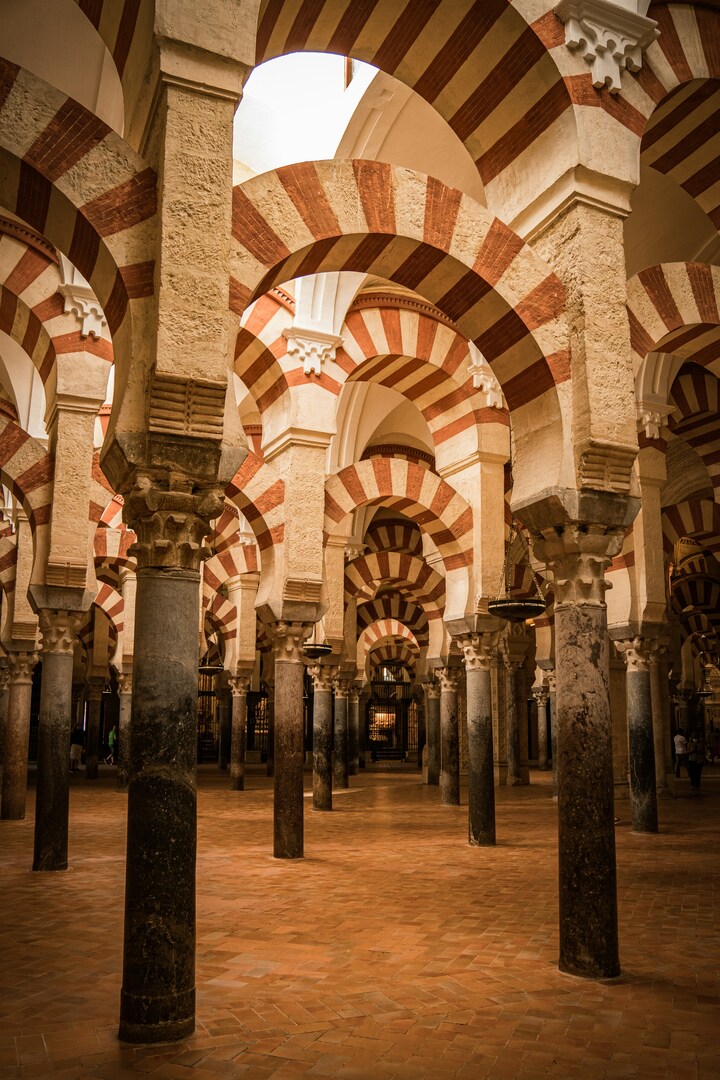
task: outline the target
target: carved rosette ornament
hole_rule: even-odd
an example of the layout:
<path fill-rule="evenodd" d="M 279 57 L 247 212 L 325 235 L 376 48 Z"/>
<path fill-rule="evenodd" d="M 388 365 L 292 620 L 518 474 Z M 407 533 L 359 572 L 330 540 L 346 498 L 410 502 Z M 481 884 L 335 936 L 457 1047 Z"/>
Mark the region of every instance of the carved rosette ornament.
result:
<path fill-rule="evenodd" d="M 127 552 L 137 558 L 138 569 L 155 568 L 176 568 L 198 572 L 205 552 L 202 546 L 203 537 L 210 531 L 210 522 L 221 515 L 224 505 L 222 489 L 214 488 L 194 492 L 180 484 L 174 489 L 165 489 L 158 486 L 148 476 L 140 476 L 135 487 L 125 499 L 122 518 L 136 534 L 137 540 Z"/>
<path fill-rule="evenodd" d="M 11 685 L 32 684 L 33 671 L 39 659 L 39 654 L 35 651 L 29 652 L 10 652 L 7 656 L 7 661 Z"/>
<path fill-rule="evenodd" d="M 614 639 L 614 645 L 618 652 L 623 657 L 628 672 L 648 672 L 654 656 L 658 648 L 658 643 L 656 639 L 637 635 L 623 639 Z"/>
<path fill-rule="evenodd" d="M 499 632 L 484 632 L 459 637 L 458 641 L 463 654 L 466 671 L 485 670 L 490 670 L 497 665 L 499 636 Z"/>
<path fill-rule="evenodd" d="M 547 566 L 554 576 L 553 587 L 556 608 L 564 604 L 605 605 L 604 594 L 611 586 L 605 579 L 605 571 L 622 547 L 625 530 L 598 525 L 570 524 L 563 527 L 544 530 L 540 536 L 533 537 L 532 543 L 534 555 Z"/>
<path fill-rule="evenodd" d="M 289 661 L 303 663 L 303 646 L 310 636 L 313 628 L 312 624 L 306 623 L 280 621 L 268 628 L 268 635 L 273 642 L 275 661 Z"/>
<path fill-rule="evenodd" d="M 244 676 L 230 676 L 228 679 L 228 683 L 233 697 L 246 697 L 249 690 L 251 680 L 250 677 Z"/>
<path fill-rule="evenodd" d="M 445 693 L 452 692 L 457 692 L 460 678 L 460 672 L 459 668 L 444 667 L 436 669 L 436 673 L 440 686 L 440 691 Z"/>
<path fill-rule="evenodd" d="M 72 611 L 41 609 L 39 613 L 39 626 L 41 637 L 42 654 L 72 655 L 83 617 L 83 612 Z"/>

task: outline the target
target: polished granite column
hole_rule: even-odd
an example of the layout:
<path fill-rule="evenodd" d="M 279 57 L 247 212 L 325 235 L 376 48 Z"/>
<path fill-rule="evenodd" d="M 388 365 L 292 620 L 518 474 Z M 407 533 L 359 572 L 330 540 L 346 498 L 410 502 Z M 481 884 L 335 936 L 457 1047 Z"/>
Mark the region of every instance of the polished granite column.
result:
<path fill-rule="evenodd" d="M 69 752 L 72 721 L 72 684 L 74 648 L 82 619 L 82 612 L 41 609 L 38 614 L 41 639 L 42 677 L 38 729 L 36 798 L 33 871 L 56 871 L 68 869 L 69 799 Z"/>
<path fill-rule="evenodd" d="M 179 490 L 163 489 L 143 479 L 125 499 L 124 516 L 138 537 L 130 552 L 138 558 L 129 772 L 123 975 L 119 1036 L 127 1042 L 150 1043 L 181 1039 L 191 1034 L 195 1025 L 195 941 L 196 787 L 199 599 L 201 544 L 211 520 L 219 516 L 224 506 L 222 492 L 212 488 L 192 494 L 184 483 Z"/>
<path fill-rule="evenodd" d="M 250 685 L 250 678 L 241 676 L 231 676 L 229 681 L 232 698 L 231 740 L 230 763 L 230 790 L 243 791 L 245 786 L 245 763 L 247 739 L 247 695 Z"/>
<path fill-rule="evenodd" d="M 427 698 L 427 744 L 428 748 L 427 769 L 427 785 L 439 786 L 440 780 L 440 685 L 434 681 L 428 683 L 426 688 Z"/>
<path fill-rule="evenodd" d="M 8 711 L 5 732 L 4 765 L 2 780 L 2 801 L 0 815 L 2 819 L 13 820 L 24 819 L 26 806 L 30 718 L 33 672 L 38 659 L 36 651 L 10 651 L 7 656 L 9 679 Z"/>
<path fill-rule="evenodd" d="M 532 693 L 536 703 L 537 715 L 538 768 L 541 771 L 548 771 L 548 763 L 547 721 L 548 695 L 547 688 L 543 686 L 532 689 Z"/>
<path fill-rule="evenodd" d="M 314 700 L 313 711 L 313 808 L 322 811 L 332 810 L 333 756 L 333 680 L 336 674 L 336 668 L 317 664 L 310 669 L 313 679 Z"/>
<path fill-rule="evenodd" d="M 615 646 L 626 662 L 626 712 L 627 718 L 632 831 L 642 833 L 658 833 L 657 795 L 650 674 L 650 659 L 656 643 L 655 639 L 638 635 L 615 640 Z"/>
<path fill-rule="evenodd" d="M 270 630 L 274 645 L 275 670 L 274 687 L 274 844 L 273 853 L 276 858 L 293 859 L 304 857 L 303 787 L 304 739 L 303 683 L 304 679 L 303 645 L 312 630 L 308 624 L 279 621 Z"/>
<path fill-rule="evenodd" d="M 496 841 L 494 778 L 494 758 L 491 671 L 497 663 L 498 634 L 493 631 L 462 636 L 458 641 L 463 652 L 467 692 L 468 764 L 468 841 L 471 846 L 492 846 Z"/>
<path fill-rule="evenodd" d="M 132 672 L 128 670 L 117 674 L 119 701 L 117 765 L 117 788 L 123 790 L 127 788 L 130 756 L 131 717 L 132 701 Z"/>
<path fill-rule="evenodd" d="M 459 670 L 449 667 L 437 668 L 437 675 L 440 685 L 440 784 L 441 804 L 446 805 L 460 805 L 460 771 L 458 709 L 458 688 Z"/>
<path fill-rule="evenodd" d="M 350 776 L 356 776 L 359 772 L 359 711 L 360 691 L 352 685 L 349 690 L 348 707 L 348 771 Z"/>
<path fill-rule="evenodd" d="M 349 770 L 348 751 L 349 747 L 348 728 L 348 711 L 349 685 L 347 679 L 334 679 L 334 728 L 333 751 L 333 788 L 338 789 L 347 789 L 349 785 Z"/>

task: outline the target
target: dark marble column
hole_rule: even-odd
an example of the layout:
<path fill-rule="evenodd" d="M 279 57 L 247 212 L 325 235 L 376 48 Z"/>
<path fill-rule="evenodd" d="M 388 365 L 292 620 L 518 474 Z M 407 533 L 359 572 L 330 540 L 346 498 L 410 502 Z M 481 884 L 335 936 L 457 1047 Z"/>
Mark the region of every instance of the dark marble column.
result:
<path fill-rule="evenodd" d="M 332 810 L 333 756 L 333 746 L 332 687 L 337 668 L 315 664 L 310 670 L 313 677 L 314 698 L 313 717 L 313 809 L 325 811 Z"/>
<path fill-rule="evenodd" d="M 367 698 L 366 691 L 360 691 L 358 706 L 359 740 L 359 770 L 366 768 L 367 736 L 366 711 Z"/>
<path fill-rule="evenodd" d="M 268 677 L 265 681 L 267 690 L 267 702 L 266 706 L 267 710 L 267 740 L 266 763 L 266 776 L 273 777 L 275 773 L 275 675 L 273 667 L 272 672 L 272 677 Z"/>
<path fill-rule="evenodd" d="M 4 766 L 6 736 L 8 716 L 9 698 L 10 675 L 5 657 L 0 658 L 0 791 L 1 793 L 2 777 Z"/>
<path fill-rule="evenodd" d="M 547 715 L 548 701 L 548 693 L 546 687 L 542 686 L 533 689 L 533 695 L 535 699 L 537 712 L 538 763 L 538 769 L 541 771 L 548 771 Z"/>
<path fill-rule="evenodd" d="M 459 670 L 448 667 L 437 669 L 437 674 L 440 684 L 440 741 L 441 745 L 440 764 L 440 778 L 439 782 L 442 805 L 460 805 L 460 776 L 457 690 Z"/>
<path fill-rule="evenodd" d="M 250 684 L 250 677 L 234 676 L 229 679 L 232 698 L 230 772 L 231 790 L 242 791 L 245 786 L 245 764 L 247 737 L 247 695 Z"/>
<path fill-rule="evenodd" d="M 351 776 L 359 775 L 359 707 L 360 693 L 355 687 L 351 687 L 349 692 L 348 705 L 348 771 Z"/>
<path fill-rule="evenodd" d="M 302 648 L 312 628 L 308 624 L 277 622 L 271 630 L 274 643 L 275 673 L 274 685 L 275 743 L 274 795 L 274 857 L 279 858 L 302 858 L 304 853 L 303 787 L 304 747 L 304 725 L 303 692 L 304 670 Z"/>
<path fill-rule="evenodd" d="M 535 553 L 553 572 L 555 596 L 555 656 L 557 688 L 557 737 L 560 970 L 589 977 L 612 977 L 619 974 L 612 741 L 609 689 L 609 653 L 604 572 L 622 544 L 624 529 L 598 525 L 569 523 L 542 531 L 542 538 L 535 536 Z"/>
<path fill-rule="evenodd" d="M 218 766 L 220 770 L 227 771 L 229 766 L 231 751 L 231 728 L 232 724 L 231 711 L 231 692 L 223 683 L 225 676 L 224 672 L 217 678 L 221 684 L 216 692 L 218 715 Z"/>
<path fill-rule="evenodd" d="M 85 776 L 87 780 L 97 779 L 100 748 L 100 733 L 102 696 L 106 680 L 93 677 L 87 683 L 88 703 L 85 758 Z"/>
<path fill-rule="evenodd" d="M 125 499 L 124 518 L 138 536 L 131 550 L 138 563 L 129 772 L 123 975 L 119 1036 L 128 1042 L 151 1043 L 181 1039 L 192 1033 L 195 1023 L 195 935 L 196 793 L 199 573 L 202 538 L 223 508 L 222 492 L 210 489 L 195 496 L 186 490 L 163 490 L 144 480 Z"/>
<path fill-rule="evenodd" d="M 440 687 L 436 681 L 427 684 L 427 734 L 428 756 L 428 776 L 427 781 L 428 785 L 438 786 L 440 782 Z"/>
<path fill-rule="evenodd" d="M 348 749 L 348 707 L 349 687 L 346 679 L 334 679 L 334 729 L 333 752 L 333 785 L 335 789 L 345 789 L 349 787 Z"/>
<path fill-rule="evenodd" d="M 556 690 L 556 673 L 554 668 L 546 670 L 545 677 L 548 688 L 548 706 L 550 713 L 551 754 L 552 774 L 552 783 L 553 797 L 556 801 L 558 794 L 558 764 L 557 741 L 557 713 Z"/>
<path fill-rule="evenodd" d="M 649 659 L 650 688 L 655 766 L 656 789 L 659 797 L 668 793 L 667 776 L 667 770 L 665 762 L 666 748 L 670 741 L 669 730 L 666 731 L 663 706 L 660 667 L 661 656 L 665 650 L 665 646 L 660 642 L 657 649 L 651 652 Z"/>
<path fill-rule="evenodd" d="M 42 645 L 42 675 L 38 733 L 36 810 L 35 817 L 33 871 L 56 871 L 68 869 L 69 781 L 69 751 L 72 722 L 72 681 L 74 648 L 83 613 L 41 609 L 38 614 Z"/>
<path fill-rule="evenodd" d="M 497 662 L 498 634 L 493 631 L 463 636 L 460 641 L 465 663 L 467 698 L 468 758 L 468 841 L 471 846 L 490 846 L 496 843 L 494 780 L 494 761 L 491 669 Z"/>
<path fill-rule="evenodd" d="M 119 699 L 117 771 L 117 788 L 123 790 L 127 788 L 130 756 L 131 715 L 132 701 L 132 672 L 128 670 L 117 675 Z"/>
<path fill-rule="evenodd" d="M 26 801 L 32 677 L 38 654 L 32 651 L 8 652 L 7 662 L 10 679 L 7 721 L 5 735 L 5 750 L 2 783 L 2 803 L 0 816 L 4 819 L 13 820 L 24 819 Z"/>
<path fill-rule="evenodd" d="M 626 698 L 632 826 L 633 832 L 654 833 L 658 831 L 657 799 L 650 676 L 650 659 L 655 643 L 654 639 L 639 635 L 615 640 L 615 646 L 624 659 L 626 666 Z"/>

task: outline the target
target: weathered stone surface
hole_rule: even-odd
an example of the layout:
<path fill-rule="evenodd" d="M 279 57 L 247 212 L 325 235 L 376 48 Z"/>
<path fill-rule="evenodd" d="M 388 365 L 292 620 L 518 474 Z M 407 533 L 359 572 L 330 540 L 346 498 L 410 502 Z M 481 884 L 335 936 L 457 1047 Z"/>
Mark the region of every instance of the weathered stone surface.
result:
<path fill-rule="evenodd" d="M 533 695 L 535 699 L 537 712 L 538 765 L 539 771 L 547 771 L 548 767 L 547 715 L 548 703 L 548 693 L 545 687 L 533 689 Z"/>
<path fill-rule="evenodd" d="M 272 629 L 275 651 L 274 712 L 275 718 L 274 831 L 274 857 L 279 858 L 302 858 L 304 853 L 303 788 L 304 742 L 302 645 L 311 630 L 306 624 L 278 622 Z"/>
<path fill-rule="evenodd" d="M 466 678 L 468 745 L 468 841 L 471 846 L 495 845 L 496 840 L 494 781 L 494 761 L 491 668 L 497 661 L 497 633 L 483 633 L 464 637 L 459 641 L 464 655 Z"/>
<path fill-rule="evenodd" d="M 349 695 L 348 716 L 348 771 L 351 776 L 359 775 L 359 704 L 360 696 L 357 690 L 351 690 Z"/>
<path fill-rule="evenodd" d="M 432 682 L 427 687 L 427 745 L 428 749 L 427 762 L 427 785 L 439 786 L 440 778 L 440 687 Z"/>
<path fill-rule="evenodd" d="M 334 705 L 333 773 L 333 786 L 337 789 L 347 789 L 349 785 L 348 750 L 348 688 L 344 680 L 336 680 L 335 684 Z"/>
<path fill-rule="evenodd" d="M 313 808 L 317 810 L 332 810 L 332 782 L 333 778 L 332 761 L 333 738 L 332 723 L 332 675 L 329 669 L 324 669 L 319 665 L 314 671 L 313 743 Z"/>
<path fill-rule="evenodd" d="M 33 670 L 38 658 L 36 652 L 14 652 L 8 654 L 8 668 L 10 675 L 8 710 L 5 737 L 4 765 L 2 781 L 2 803 L 0 816 L 4 819 L 15 820 L 23 819 L 25 815 L 27 784 L 28 746 L 30 723 L 30 713 Z"/>
<path fill-rule="evenodd" d="M 86 733 L 85 762 L 85 779 L 90 780 L 97 779 L 100 748 L 100 732 L 102 697 L 104 686 L 104 680 L 93 679 L 88 684 L 88 707 Z"/>
<path fill-rule="evenodd" d="M 614 641 L 626 664 L 626 695 L 631 806 L 633 832 L 658 832 L 658 822 L 653 721 L 650 674 L 650 659 L 655 643 L 652 639 L 637 636 Z"/>
<path fill-rule="evenodd" d="M 457 693 L 458 672 L 450 668 L 441 668 L 438 673 L 440 684 L 440 724 L 441 746 L 440 781 L 441 801 L 443 805 L 460 805 L 460 754 Z"/>
<path fill-rule="evenodd" d="M 250 683 L 249 678 L 238 677 L 230 677 L 230 685 L 232 696 L 232 720 L 230 766 L 230 772 L 231 790 L 242 791 L 245 786 L 245 760 L 247 736 L 247 694 Z"/>
<path fill-rule="evenodd" d="M 132 691 L 132 676 L 130 672 L 118 673 L 119 708 L 118 721 L 117 787 L 121 790 L 126 790 L 128 783 L 130 752 L 131 725 Z"/>

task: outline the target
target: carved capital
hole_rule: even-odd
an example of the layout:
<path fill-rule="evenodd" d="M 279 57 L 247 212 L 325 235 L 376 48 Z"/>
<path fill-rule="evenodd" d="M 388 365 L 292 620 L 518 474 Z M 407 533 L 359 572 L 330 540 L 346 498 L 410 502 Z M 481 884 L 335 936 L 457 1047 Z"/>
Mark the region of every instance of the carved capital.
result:
<path fill-rule="evenodd" d="M 127 551 L 137 558 L 138 569 L 153 567 L 164 568 L 170 567 L 198 571 L 203 557 L 202 539 L 210 530 L 210 522 L 222 513 L 225 499 L 220 488 L 211 488 L 195 493 L 179 482 L 177 488 L 160 487 L 147 476 L 140 476 L 135 487 L 125 499 L 122 518 L 137 535 L 137 541 Z"/>
<path fill-rule="evenodd" d="M 268 635 L 273 643 L 275 661 L 289 661 L 301 663 L 303 659 L 303 648 L 304 644 L 310 636 L 313 628 L 312 624 L 306 623 L 280 621 L 268 627 Z"/>
<path fill-rule="evenodd" d="M 549 698 L 548 688 L 544 686 L 532 688 L 532 693 L 538 707 L 547 706 Z"/>
<path fill-rule="evenodd" d="M 313 688 L 314 692 L 332 692 L 334 679 L 337 677 L 337 667 L 329 665 L 316 664 L 309 667 L 308 671 L 313 680 Z"/>
<path fill-rule="evenodd" d="M 628 672 L 648 672 L 653 655 L 657 651 L 658 643 L 656 639 L 635 635 L 637 636 L 614 640 L 615 648 L 625 661 Z"/>
<path fill-rule="evenodd" d="M 42 653 L 49 654 L 72 655 L 83 617 L 83 612 L 45 609 L 41 609 L 39 613 L 39 623 Z"/>
<path fill-rule="evenodd" d="M 544 680 L 547 685 L 548 694 L 551 696 L 556 694 L 556 674 L 555 669 L 549 669 L 545 671 Z"/>
<path fill-rule="evenodd" d="M 542 531 L 542 535 L 533 537 L 533 552 L 538 559 L 545 563 L 554 576 L 553 588 L 556 608 L 563 604 L 604 604 L 604 592 L 612 586 L 605 580 L 605 571 L 622 547 L 625 531 L 620 528 L 574 523 Z"/>
<path fill-rule="evenodd" d="M 503 409 L 502 389 L 490 366 L 474 344 L 469 342 L 469 348 L 471 361 L 466 369 L 472 378 L 473 387 L 481 393 L 485 399 L 482 403 L 485 407 Z"/>
<path fill-rule="evenodd" d="M 35 650 L 31 652 L 9 652 L 7 656 L 7 660 L 10 684 L 32 684 L 33 671 L 38 661 L 39 655 Z"/>
<path fill-rule="evenodd" d="M 339 697 L 349 698 L 349 696 L 351 685 L 351 680 L 341 677 L 334 678 L 332 683 L 336 698 Z"/>
<path fill-rule="evenodd" d="M 129 672 L 119 672 L 117 675 L 118 691 L 120 695 L 132 695 L 132 674 Z"/>
<path fill-rule="evenodd" d="M 8 689 L 10 684 L 10 672 L 6 663 L 4 661 L 0 666 L 0 693 Z"/>
<path fill-rule="evenodd" d="M 440 687 L 438 683 L 433 681 L 426 684 L 426 690 L 428 698 L 434 700 L 439 699 L 440 693 Z"/>
<path fill-rule="evenodd" d="M 483 670 L 489 670 L 497 665 L 499 636 L 499 632 L 483 632 L 475 634 L 470 634 L 457 639 L 463 654 L 466 671 Z"/>
<path fill-rule="evenodd" d="M 441 693 L 446 693 L 457 692 L 460 679 L 460 669 L 448 667 L 436 668 L 436 676 L 439 682 Z"/>
<path fill-rule="evenodd" d="M 598 88 L 606 87 L 612 93 L 618 93 L 621 88 L 620 76 L 623 68 L 633 71 L 641 70 L 642 53 L 658 36 L 657 23 L 619 3 L 608 0 L 560 0 L 554 11 L 565 24 L 566 44 L 571 51 L 577 51 L 592 68 L 593 85 Z"/>
<path fill-rule="evenodd" d="M 309 377 L 311 374 L 320 375 L 324 361 L 335 358 L 337 348 L 342 344 L 342 337 L 318 331 L 291 326 L 281 332 L 287 341 L 287 353 L 297 361 L 302 362 L 304 374 Z"/>
<path fill-rule="evenodd" d="M 64 312 L 74 314 L 80 323 L 80 332 L 81 338 L 91 336 L 98 339 L 102 336 L 103 331 L 108 325 L 102 308 L 94 293 L 89 286 L 76 283 L 59 285 L 58 290 L 64 299 Z"/>
<path fill-rule="evenodd" d="M 651 402 L 641 401 L 636 403 L 638 430 L 644 433 L 647 438 L 653 440 L 660 440 L 663 436 L 663 431 L 666 427 L 669 415 L 673 412 L 674 406 Z"/>
<path fill-rule="evenodd" d="M 228 683 L 233 697 L 245 697 L 249 690 L 251 679 L 247 676 L 229 676 Z"/>

